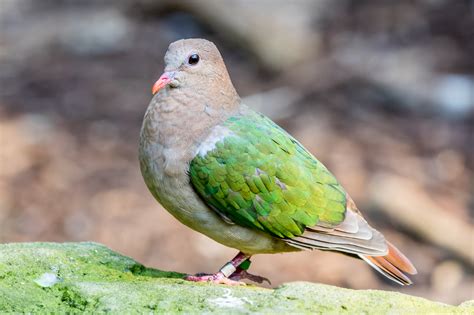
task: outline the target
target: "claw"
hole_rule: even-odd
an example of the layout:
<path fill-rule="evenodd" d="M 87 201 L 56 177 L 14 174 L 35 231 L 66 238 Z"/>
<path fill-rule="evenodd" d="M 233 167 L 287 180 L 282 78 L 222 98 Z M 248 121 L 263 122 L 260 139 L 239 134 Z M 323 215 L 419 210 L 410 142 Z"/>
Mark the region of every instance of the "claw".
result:
<path fill-rule="evenodd" d="M 268 278 L 257 275 L 252 274 L 246 271 L 247 270 L 238 269 L 235 273 L 230 276 L 230 279 L 233 280 L 238 281 L 243 279 L 247 279 L 257 283 L 261 284 L 266 281 L 270 286 L 272 284 Z"/>

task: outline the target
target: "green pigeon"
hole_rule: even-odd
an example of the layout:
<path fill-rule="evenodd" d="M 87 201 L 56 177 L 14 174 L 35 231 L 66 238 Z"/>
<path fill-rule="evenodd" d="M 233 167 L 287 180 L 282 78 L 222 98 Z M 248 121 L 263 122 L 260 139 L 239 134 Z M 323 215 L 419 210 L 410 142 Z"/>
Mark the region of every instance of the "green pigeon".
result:
<path fill-rule="evenodd" d="M 379 232 L 368 224 L 348 194 L 324 165 L 287 132 L 267 117 L 245 106 L 234 88 L 220 53 L 212 42 L 202 39 L 185 39 L 171 43 L 164 57 L 165 71 L 154 85 L 152 91 L 154 95 L 145 114 L 140 136 L 139 155 L 141 171 L 147 186 L 155 198 L 180 222 L 222 244 L 239 250 L 238 255 L 213 274 L 188 275 L 186 279 L 192 281 L 206 281 L 231 285 L 242 284 L 242 278 L 260 282 L 268 279 L 248 273 L 251 255 L 265 253 L 277 253 L 316 249 L 340 252 L 363 260 L 386 277 L 402 285 L 412 284 L 406 274 L 416 274 L 416 269 L 406 257 Z"/>

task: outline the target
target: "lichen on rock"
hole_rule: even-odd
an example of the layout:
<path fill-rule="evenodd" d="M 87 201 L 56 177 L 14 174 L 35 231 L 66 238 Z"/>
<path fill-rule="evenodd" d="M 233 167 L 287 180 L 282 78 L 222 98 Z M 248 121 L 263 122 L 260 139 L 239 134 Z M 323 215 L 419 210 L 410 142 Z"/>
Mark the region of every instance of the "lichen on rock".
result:
<path fill-rule="evenodd" d="M 474 302 L 468 301 L 459 306 L 452 306 L 398 293 L 372 290 L 351 290 L 326 285 L 301 282 L 287 283 L 273 290 L 253 286 L 241 287 L 231 287 L 201 283 L 192 283 L 182 280 L 183 274 L 147 268 L 128 257 L 116 253 L 102 245 L 94 243 L 17 243 L 0 245 L 0 313 L 77 313 L 81 312 L 96 313 L 164 313 L 277 313 L 363 313 L 374 314 L 397 313 L 431 313 L 474 314 Z"/>

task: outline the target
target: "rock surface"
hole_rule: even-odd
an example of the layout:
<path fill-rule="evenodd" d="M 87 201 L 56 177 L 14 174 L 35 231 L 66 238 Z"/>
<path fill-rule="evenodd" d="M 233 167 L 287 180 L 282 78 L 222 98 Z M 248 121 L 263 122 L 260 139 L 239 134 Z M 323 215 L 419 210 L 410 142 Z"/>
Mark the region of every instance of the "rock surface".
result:
<path fill-rule="evenodd" d="M 76 313 L 80 312 L 97 313 L 109 312 L 116 313 L 151 313 L 156 312 L 183 313 L 312 313 L 316 312 L 331 313 L 362 313 L 375 314 L 398 313 L 427 313 L 474 314 L 474 301 L 468 301 L 459 306 L 454 306 L 433 302 L 420 298 L 392 292 L 368 290 L 351 290 L 326 285 L 300 282 L 289 283 L 272 290 L 253 286 L 241 287 L 230 287 L 219 285 L 189 283 L 180 279 L 183 274 L 147 268 L 131 259 L 114 252 L 106 247 L 95 243 L 16 243 L 0 245 L 0 313 L 12 312 L 17 313 Z"/>

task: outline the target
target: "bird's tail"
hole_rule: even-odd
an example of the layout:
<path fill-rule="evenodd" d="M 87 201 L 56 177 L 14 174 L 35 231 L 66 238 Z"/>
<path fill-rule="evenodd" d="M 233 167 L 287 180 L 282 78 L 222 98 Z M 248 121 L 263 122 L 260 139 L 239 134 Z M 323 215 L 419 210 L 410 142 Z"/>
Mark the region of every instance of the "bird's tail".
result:
<path fill-rule="evenodd" d="M 404 273 L 412 274 L 413 275 L 417 273 L 416 269 L 407 257 L 402 253 L 393 245 L 387 241 L 388 249 L 388 254 L 385 256 L 370 256 L 358 255 L 372 267 L 386 277 L 402 285 L 409 285 L 413 283 L 408 276 Z"/>

